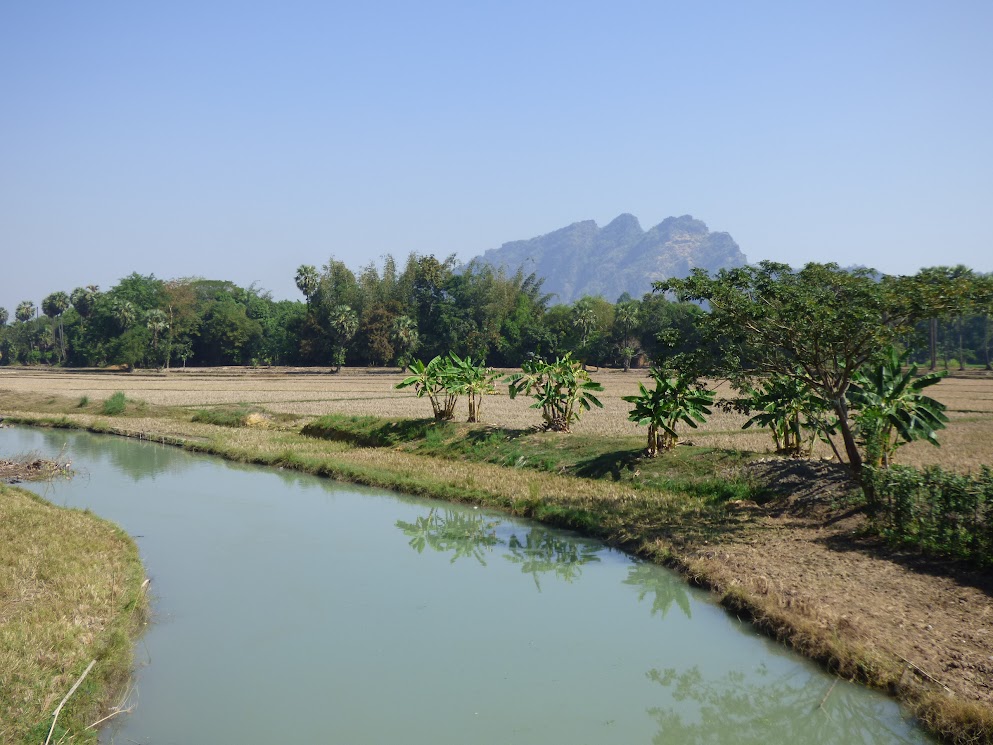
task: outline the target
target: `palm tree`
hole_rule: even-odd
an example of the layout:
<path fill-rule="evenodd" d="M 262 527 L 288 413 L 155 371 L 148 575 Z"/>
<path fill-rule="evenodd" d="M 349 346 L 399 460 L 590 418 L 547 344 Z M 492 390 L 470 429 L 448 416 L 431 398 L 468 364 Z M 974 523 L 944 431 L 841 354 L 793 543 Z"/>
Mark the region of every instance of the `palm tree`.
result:
<path fill-rule="evenodd" d="M 615 324 L 620 332 L 620 348 L 624 364 L 625 373 L 630 369 L 631 359 L 637 353 L 636 340 L 632 338 L 631 333 L 638 320 L 639 312 L 638 304 L 632 301 L 618 304 L 615 313 Z"/>
<path fill-rule="evenodd" d="M 42 308 L 45 315 L 54 320 L 58 319 L 59 341 L 59 357 L 60 361 L 64 361 L 66 356 L 66 349 L 63 324 L 62 323 L 62 315 L 70 307 L 70 298 L 65 292 L 57 291 L 44 298 L 42 302 Z"/>
<path fill-rule="evenodd" d="M 319 284 L 319 276 L 315 266 L 311 265 L 300 265 L 297 270 L 295 278 L 296 285 L 305 297 L 309 311 L 313 296 L 316 294 Z"/>
<path fill-rule="evenodd" d="M 0 328 L 5 327 L 9 319 L 8 311 L 4 308 L 0 307 Z"/>
<path fill-rule="evenodd" d="M 137 312 L 134 306 L 130 301 L 117 299 L 113 302 L 112 309 L 112 314 L 122 331 L 126 330 L 134 324 L 137 316 Z"/>
<path fill-rule="evenodd" d="M 71 292 L 70 297 L 70 302 L 80 317 L 81 321 L 81 330 L 85 332 L 85 322 L 91 317 L 94 310 L 99 287 L 96 285 L 89 285 L 85 287 L 78 287 Z"/>
<path fill-rule="evenodd" d="M 16 320 L 22 323 L 26 323 L 36 316 L 36 309 L 32 301 L 26 300 L 18 304 L 15 313 Z"/>
<path fill-rule="evenodd" d="M 335 373 L 339 372 L 344 362 L 346 349 L 348 344 L 356 334 L 359 323 L 357 314 L 350 306 L 342 304 L 332 308 L 329 319 L 329 323 L 335 338 L 335 342 L 333 346 L 333 363 L 335 367 Z"/>
<path fill-rule="evenodd" d="M 416 322 L 405 314 L 395 319 L 392 330 L 392 338 L 399 351 L 397 361 L 401 368 L 401 372 L 406 370 L 411 355 L 419 345 L 419 336 Z"/>
<path fill-rule="evenodd" d="M 152 351 L 157 353 L 158 347 L 159 335 L 168 329 L 169 325 L 166 314 L 161 309 L 152 309 L 147 312 L 146 317 L 146 326 L 152 333 Z"/>

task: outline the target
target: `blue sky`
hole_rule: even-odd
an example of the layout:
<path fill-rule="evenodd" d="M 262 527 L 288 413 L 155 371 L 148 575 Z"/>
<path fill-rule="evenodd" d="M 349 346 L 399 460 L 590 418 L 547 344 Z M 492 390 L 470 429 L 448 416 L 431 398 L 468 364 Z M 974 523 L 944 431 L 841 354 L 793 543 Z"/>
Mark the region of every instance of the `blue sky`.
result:
<path fill-rule="evenodd" d="M 92 282 L 106 288 L 131 271 L 167 278 L 196 275 L 259 284 L 278 297 L 298 297 L 292 278 L 300 263 L 323 264 L 333 255 L 356 268 L 388 252 L 472 256 L 510 240 L 532 237 L 587 218 L 605 224 L 622 212 L 634 213 L 646 228 L 671 215 L 689 214 L 734 237 L 750 259 L 871 265 L 888 273 L 910 273 L 925 265 L 963 263 L 985 272 L 993 268 L 993 2 L 706 2 L 442 2 L 345 4 L 332 2 L 0 2 L 0 305 L 12 311 L 17 302 Z"/>

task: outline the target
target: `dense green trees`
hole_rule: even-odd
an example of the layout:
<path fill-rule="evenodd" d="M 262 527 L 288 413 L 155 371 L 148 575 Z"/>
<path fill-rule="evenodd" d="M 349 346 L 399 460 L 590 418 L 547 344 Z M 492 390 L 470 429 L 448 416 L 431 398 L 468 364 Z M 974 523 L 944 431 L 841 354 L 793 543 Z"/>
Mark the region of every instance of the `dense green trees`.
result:
<path fill-rule="evenodd" d="M 132 365 L 141 366 L 257 364 L 405 366 L 416 356 L 426 359 L 451 353 L 499 367 L 516 367 L 534 358 L 553 359 L 568 353 L 587 366 L 634 366 L 709 358 L 769 370 L 771 361 L 741 347 L 730 334 L 713 334 L 715 326 L 741 330 L 744 317 L 721 307 L 721 298 L 707 299 L 697 278 L 666 286 L 682 294 L 655 293 L 636 299 L 624 294 L 615 304 L 602 297 L 586 297 L 568 305 L 555 305 L 537 275 L 498 270 L 475 262 L 459 268 L 455 259 L 413 254 L 400 264 L 389 255 L 354 272 L 332 256 L 324 266 L 301 265 L 294 276 L 302 300 L 274 301 L 266 290 L 196 277 L 165 281 L 133 272 L 105 292 L 93 284 L 48 294 L 38 308 L 28 299 L 13 310 L 13 322 L 0 324 L 0 364 Z M 812 287 L 823 285 L 804 308 L 783 296 L 777 313 L 797 319 L 815 318 L 817 328 L 843 331 L 834 312 L 838 287 L 851 289 L 847 302 L 888 331 L 864 342 L 868 350 L 891 340 L 910 353 L 909 361 L 950 367 L 990 363 L 993 352 L 993 278 L 959 267 L 932 267 L 907 278 L 880 277 L 870 272 L 791 270 L 764 265 L 727 273 L 727 281 L 750 293 L 794 274 Z M 841 391 L 836 380 L 826 387 Z"/>

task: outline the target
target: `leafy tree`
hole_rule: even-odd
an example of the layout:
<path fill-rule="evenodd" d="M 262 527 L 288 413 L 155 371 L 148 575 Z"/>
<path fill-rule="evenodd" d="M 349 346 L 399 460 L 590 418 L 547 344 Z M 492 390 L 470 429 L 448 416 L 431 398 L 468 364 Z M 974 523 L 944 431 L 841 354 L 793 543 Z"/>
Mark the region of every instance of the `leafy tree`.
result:
<path fill-rule="evenodd" d="M 629 419 L 640 425 L 648 425 L 648 440 L 646 452 L 649 457 L 656 457 L 659 453 L 673 449 L 678 441 L 677 425 L 681 423 L 696 429 L 698 423 L 704 423 L 711 412 L 710 407 L 714 400 L 714 393 L 705 389 L 695 378 L 688 375 L 669 376 L 659 368 L 652 368 L 651 375 L 656 387 L 651 391 L 639 382 L 639 395 L 625 396 L 621 399 L 635 405 L 629 413 Z"/>
<path fill-rule="evenodd" d="M 725 352 L 720 358 L 684 355 L 680 362 L 701 371 L 707 368 L 740 378 L 750 375 L 776 373 L 793 377 L 809 386 L 818 396 L 828 402 L 836 417 L 849 467 L 856 478 L 861 476 L 862 459 L 849 409 L 848 392 L 857 370 L 864 364 L 877 358 L 911 319 L 909 309 L 889 303 L 886 288 L 870 270 L 843 270 L 834 264 L 809 264 L 797 271 L 784 264 L 763 261 L 758 265 L 722 271 L 713 277 L 698 269 L 689 278 L 668 280 L 655 285 L 657 290 L 675 292 L 680 300 L 706 301 L 712 310 L 700 324 L 707 339 Z"/>
<path fill-rule="evenodd" d="M 504 380 L 508 385 L 511 399 L 522 393 L 536 399 L 531 408 L 541 409 L 545 430 L 568 432 L 572 423 L 579 419 L 583 411 L 590 410 L 591 406 L 603 408 L 602 402 L 593 394 L 603 390 L 602 385 L 593 381 L 580 363 L 567 354 L 551 363 L 538 359 L 526 361 L 522 364 L 522 372 L 508 375 Z"/>

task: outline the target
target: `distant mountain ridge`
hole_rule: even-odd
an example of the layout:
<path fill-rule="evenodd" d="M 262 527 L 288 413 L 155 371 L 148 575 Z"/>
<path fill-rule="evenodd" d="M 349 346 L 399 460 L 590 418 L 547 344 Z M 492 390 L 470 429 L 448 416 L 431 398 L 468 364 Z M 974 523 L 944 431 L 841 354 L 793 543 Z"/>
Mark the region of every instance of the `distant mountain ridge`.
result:
<path fill-rule="evenodd" d="M 601 229 L 594 220 L 581 221 L 539 237 L 505 243 L 499 248 L 487 250 L 479 260 L 495 267 L 502 267 L 511 272 L 523 267 L 525 273 L 534 272 L 545 279 L 543 290 L 556 295 L 552 302 L 570 303 L 585 295 L 600 295 L 614 303 L 625 291 L 637 299 L 650 290 L 653 282 L 672 277 L 685 277 L 697 266 L 711 271 L 745 265 L 748 261 L 737 244 L 727 232 L 710 232 L 705 223 L 688 215 L 668 218 L 647 231 L 642 229 L 637 217 L 623 213 Z"/>

